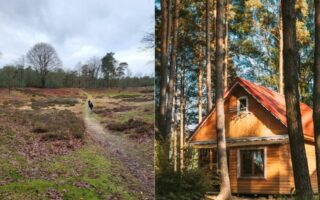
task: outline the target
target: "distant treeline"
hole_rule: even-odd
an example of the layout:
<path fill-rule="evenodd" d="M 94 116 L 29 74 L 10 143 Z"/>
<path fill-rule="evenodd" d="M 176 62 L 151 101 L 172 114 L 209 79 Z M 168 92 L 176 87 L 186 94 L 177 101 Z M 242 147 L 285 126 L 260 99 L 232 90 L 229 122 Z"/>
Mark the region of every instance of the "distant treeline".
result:
<path fill-rule="evenodd" d="M 119 87 L 133 87 L 154 86 L 154 78 L 150 76 L 132 76 L 130 71 L 126 62 L 118 62 L 114 57 L 114 52 L 109 52 L 103 58 L 93 57 L 83 64 L 80 62 L 76 65 L 74 70 L 66 70 L 62 69 L 62 63 L 55 50 L 50 44 L 44 43 L 39 43 L 30 49 L 26 55 L 21 57 L 15 64 L 7 65 L 0 69 L 0 87 L 14 88 L 15 87 L 43 87 L 50 88 L 71 87 L 86 88 Z"/>
<path fill-rule="evenodd" d="M 114 78 L 108 81 L 103 78 L 88 77 L 88 75 L 79 73 L 76 71 L 65 71 L 60 68 L 53 70 L 48 72 L 45 85 L 46 88 L 57 88 L 68 87 L 91 88 L 114 87 L 136 87 L 153 86 L 154 82 L 154 78 L 150 76 L 132 77 L 131 75 L 130 77 Z M 38 72 L 30 67 L 25 68 L 21 68 L 14 66 L 6 66 L 0 69 L 0 87 L 20 88 L 21 87 L 42 87 L 41 81 L 41 77 Z"/>

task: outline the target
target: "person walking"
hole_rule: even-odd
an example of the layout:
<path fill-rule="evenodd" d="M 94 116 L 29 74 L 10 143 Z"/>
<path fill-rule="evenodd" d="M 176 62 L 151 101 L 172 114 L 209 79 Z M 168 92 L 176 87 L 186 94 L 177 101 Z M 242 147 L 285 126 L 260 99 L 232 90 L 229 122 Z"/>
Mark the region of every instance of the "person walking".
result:
<path fill-rule="evenodd" d="M 92 112 L 93 106 L 93 104 L 89 98 L 88 102 L 88 106 Z"/>

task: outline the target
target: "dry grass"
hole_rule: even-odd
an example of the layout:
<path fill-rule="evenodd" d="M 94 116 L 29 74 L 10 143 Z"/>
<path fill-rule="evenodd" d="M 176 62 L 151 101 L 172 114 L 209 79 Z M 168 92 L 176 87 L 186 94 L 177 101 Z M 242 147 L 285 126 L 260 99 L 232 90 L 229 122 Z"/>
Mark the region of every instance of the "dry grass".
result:
<path fill-rule="evenodd" d="M 80 102 L 75 98 L 71 97 L 66 98 L 62 97 L 55 97 L 55 98 L 37 99 L 39 100 L 31 99 L 31 107 L 34 109 L 44 108 L 57 105 L 70 106 L 75 106 L 75 105 Z"/>

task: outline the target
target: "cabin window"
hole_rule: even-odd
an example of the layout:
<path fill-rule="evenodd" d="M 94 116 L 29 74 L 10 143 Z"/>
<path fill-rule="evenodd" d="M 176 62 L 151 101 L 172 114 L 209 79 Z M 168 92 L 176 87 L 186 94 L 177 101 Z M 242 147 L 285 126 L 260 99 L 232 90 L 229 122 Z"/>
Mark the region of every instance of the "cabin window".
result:
<path fill-rule="evenodd" d="M 238 100 L 238 104 L 237 109 L 238 107 L 237 111 L 238 109 L 238 114 L 242 112 L 248 112 L 248 99 L 245 95 L 245 97 L 240 97 Z"/>
<path fill-rule="evenodd" d="M 237 160 L 240 161 L 239 171 L 240 173 L 240 177 L 238 173 L 238 177 L 247 178 L 255 177 L 260 178 L 264 178 L 265 176 L 265 153 L 264 149 L 250 149 L 248 150 L 239 150 L 239 157 L 241 157 Z"/>

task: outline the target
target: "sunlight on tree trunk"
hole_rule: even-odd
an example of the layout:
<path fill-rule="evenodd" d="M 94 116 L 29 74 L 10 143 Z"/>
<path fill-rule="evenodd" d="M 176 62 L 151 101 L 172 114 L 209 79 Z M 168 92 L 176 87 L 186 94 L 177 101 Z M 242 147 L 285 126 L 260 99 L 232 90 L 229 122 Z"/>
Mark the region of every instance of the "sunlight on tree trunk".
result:
<path fill-rule="evenodd" d="M 209 113 L 212 108 L 212 95 L 211 76 L 211 61 L 210 44 L 211 41 L 210 36 L 210 24 L 211 26 L 210 19 L 210 0 L 206 0 L 206 80 L 207 98 L 207 114 Z"/>
<path fill-rule="evenodd" d="M 198 83 L 198 122 L 199 124 L 202 120 L 202 96 L 203 74 L 203 58 L 202 41 L 202 27 L 200 24 L 199 33 L 199 53 L 198 58 L 199 66 Z"/>
<path fill-rule="evenodd" d="M 228 0 L 226 0 L 225 9 L 225 27 L 224 46 L 224 78 L 224 90 L 225 92 L 228 88 Z"/>
<path fill-rule="evenodd" d="M 278 88 L 279 86 L 279 92 L 280 94 L 284 94 L 283 88 L 284 90 L 283 81 L 283 23 L 281 5 L 281 0 L 279 2 L 279 59 L 278 57 L 279 61 L 279 83 Z"/>
<path fill-rule="evenodd" d="M 183 171 L 184 167 L 184 94 L 185 96 L 184 92 L 185 88 L 184 89 L 185 79 L 185 58 L 184 51 L 182 51 L 182 57 L 180 73 L 180 82 L 181 86 L 180 91 L 180 171 Z"/>
<path fill-rule="evenodd" d="M 224 40 L 223 27 L 223 23 L 225 15 L 225 0 L 217 0 L 217 4 L 216 33 L 216 60 L 215 64 L 216 70 L 215 69 L 216 77 L 216 111 L 217 115 L 216 124 L 217 142 L 218 148 L 218 162 L 220 174 L 220 192 L 216 199 L 220 200 L 231 199 L 231 195 L 230 182 L 228 170 L 227 159 L 226 147 L 225 128 L 225 124 L 224 101 L 224 93 L 223 70 Z"/>

